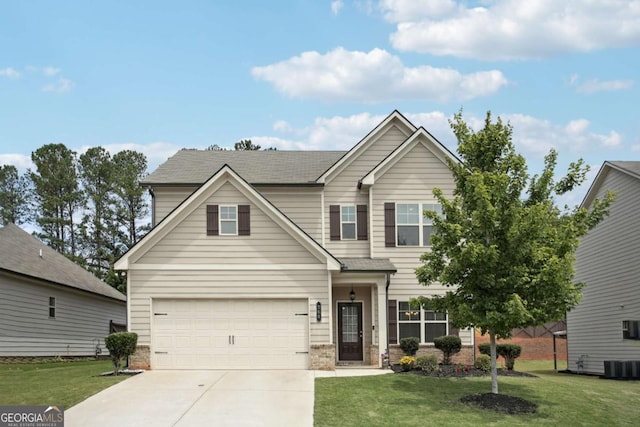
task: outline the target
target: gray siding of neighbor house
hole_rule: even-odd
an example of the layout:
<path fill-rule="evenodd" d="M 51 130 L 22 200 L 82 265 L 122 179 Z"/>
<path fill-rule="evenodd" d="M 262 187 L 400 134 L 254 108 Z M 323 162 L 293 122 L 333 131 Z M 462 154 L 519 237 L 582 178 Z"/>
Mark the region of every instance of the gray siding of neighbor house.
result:
<path fill-rule="evenodd" d="M 381 176 L 371 188 L 373 204 L 372 212 L 373 248 L 372 256 L 376 258 L 388 258 L 397 267 L 397 273 L 392 276 L 389 291 L 389 298 L 401 301 L 407 301 L 412 297 L 442 294 L 446 293 L 446 288 L 441 286 L 433 286 L 425 287 L 419 284 L 414 271 L 420 264 L 420 255 L 427 251 L 428 247 L 419 246 L 411 247 L 385 247 L 385 235 L 384 206 L 385 202 L 404 203 L 436 203 L 433 193 L 433 188 L 440 188 L 446 197 L 451 198 L 455 186 L 451 172 L 447 166 L 427 148 L 419 143 L 393 165 L 385 174 Z M 470 330 L 461 330 L 459 334 L 464 344 L 471 344 L 472 339 Z"/>
<path fill-rule="evenodd" d="M 596 195 L 600 199 L 608 189 L 618 192 L 615 201 L 611 207 L 609 216 L 586 236 L 581 241 L 576 254 L 576 282 L 585 283 L 582 299 L 579 305 L 567 314 L 568 352 L 568 370 L 577 370 L 576 361 L 584 354 L 584 372 L 604 374 L 604 360 L 640 360 L 640 341 L 622 338 L 622 321 L 627 320 L 640 320 L 640 180 L 611 168 Z"/>
<path fill-rule="evenodd" d="M 81 356 L 94 354 L 96 345 L 100 345 L 103 354 L 109 354 L 104 345 L 104 337 L 108 335 L 110 321 L 122 324 L 126 324 L 126 303 L 53 284 L 28 279 L 11 274 L 0 273 L 0 356 Z M 56 318 L 49 318 L 49 297 L 55 297 Z"/>
<path fill-rule="evenodd" d="M 370 171 L 406 140 L 407 135 L 395 125 L 391 125 L 381 133 L 372 144 L 334 177 L 325 185 L 325 200 L 324 205 L 325 225 L 324 229 L 325 237 L 325 247 L 333 254 L 338 257 L 370 257 L 370 245 L 369 240 L 354 240 L 330 241 L 330 215 L 329 210 L 331 205 L 369 205 L 369 199 L 368 194 L 361 192 L 357 183 Z M 368 230 L 371 231 L 371 225 Z"/>

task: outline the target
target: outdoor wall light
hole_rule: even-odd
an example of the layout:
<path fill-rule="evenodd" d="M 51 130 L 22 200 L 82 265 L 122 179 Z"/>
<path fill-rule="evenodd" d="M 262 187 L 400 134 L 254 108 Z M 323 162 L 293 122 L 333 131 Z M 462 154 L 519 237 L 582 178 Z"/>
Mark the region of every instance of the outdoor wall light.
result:
<path fill-rule="evenodd" d="M 322 314 L 321 303 L 318 301 L 316 304 L 316 318 L 318 322 L 320 322 L 322 318 Z"/>
<path fill-rule="evenodd" d="M 352 286 L 350 293 L 349 292 L 349 296 L 351 301 L 353 302 L 355 300 L 356 296 L 355 292 L 354 291 Z"/>

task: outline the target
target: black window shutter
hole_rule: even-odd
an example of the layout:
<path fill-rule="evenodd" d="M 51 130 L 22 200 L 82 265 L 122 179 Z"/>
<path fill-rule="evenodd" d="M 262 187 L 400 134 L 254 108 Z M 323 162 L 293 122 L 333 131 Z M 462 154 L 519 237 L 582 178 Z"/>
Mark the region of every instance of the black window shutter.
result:
<path fill-rule="evenodd" d="M 395 222 L 395 203 L 391 202 L 387 202 L 384 204 L 385 234 L 385 247 L 396 247 Z"/>
<path fill-rule="evenodd" d="M 330 205 L 329 214 L 330 212 L 330 240 L 340 240 L 341 235 L 340 228 L 340 205 Z"/>
<path fill-rule="evenodd" d="M 357 205 L 357 240 L 368 240 L 368 224 L 367 205 Z"/>
<path fill-rule="evenodd" d="M 398 344 L 397 323 L 397 300 L 388 300 L 388 316 L 389 320 L 388 327 L 388 335 L 390 344 Z"/>
<path fill-rule="evenodd" d="M 207 235 L 219 235 L 218 222 L 218 205 L 207 205 L 206 210 L 207 208 L 206 216 L 207 214 Z"/>
<path fill-rule="evenodd" d="M 250 236 L 250 205 L 238 205 L 238 235 L 243 236 Z"/>

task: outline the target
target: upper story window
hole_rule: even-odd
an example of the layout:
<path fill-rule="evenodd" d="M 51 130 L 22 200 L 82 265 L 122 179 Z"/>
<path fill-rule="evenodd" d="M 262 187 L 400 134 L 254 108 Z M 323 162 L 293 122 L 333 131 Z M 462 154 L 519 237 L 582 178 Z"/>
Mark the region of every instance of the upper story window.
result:
<path fill-rule="evenodd" d="M 441 214 L 441 205 L 432 203 L 398 203 L 396 206 L 396 240 L 397 246 L 430 246 L 430 237 L 433 232 L 433 225 L 432 220 L 424 216 L 424 210 L 431 210 Z"/>
<path fill-rule="evenodd" d="M 368 213 L 367 205 L 330 205 L 329 210 L 330 239 L 333 241 L 340 240 L 368 240 Z"/>
<path fill-rule="evenodd" d="M 341 206 L 341 236 L 342 240 L 356 240 L 356 206 Z"/>
<path fill-rule="evenodd" d="M 220 206 L 219 225 L 220 235 L 237 235 L 237 206 Z"/>
<path fill-rule="evenodd" d="M 49 297 L 49 317 L 51 318 L 55 318 L 56 316 L 56 298 L 54 297 Z"/>
<path fill-rule="evenodd" d="M 209 236 L 250 236 L 250 205 L 206 205 L 206 231 Z"/>

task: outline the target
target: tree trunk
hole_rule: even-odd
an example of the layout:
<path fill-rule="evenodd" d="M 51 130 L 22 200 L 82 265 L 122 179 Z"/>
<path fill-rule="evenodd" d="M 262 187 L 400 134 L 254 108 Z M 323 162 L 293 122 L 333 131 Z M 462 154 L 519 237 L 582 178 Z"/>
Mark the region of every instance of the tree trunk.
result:
<path fill-rule="evenodd" d="M 489 330 L 490 342 L 490 347 L 491 367 L 492 389 L 492 394 L 498 394 L 497 364 L 496 362 L 497 356 L 496 349 L 496 345 L 495 332 L 491 329 Z"/>

